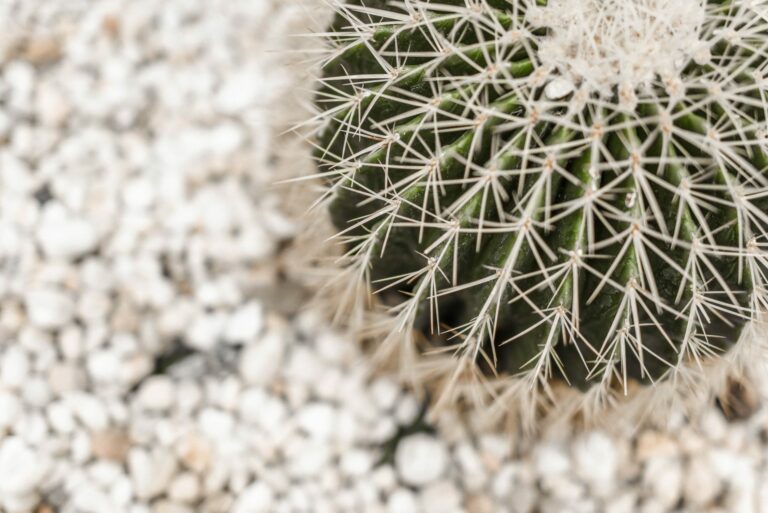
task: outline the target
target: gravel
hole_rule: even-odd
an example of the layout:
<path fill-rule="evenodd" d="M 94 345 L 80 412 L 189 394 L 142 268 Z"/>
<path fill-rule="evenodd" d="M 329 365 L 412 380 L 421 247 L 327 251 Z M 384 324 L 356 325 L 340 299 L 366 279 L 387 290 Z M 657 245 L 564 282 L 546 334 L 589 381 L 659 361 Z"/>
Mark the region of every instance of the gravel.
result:
<path fill-rule="evenodd" d="M 301 119 L 308 96 L 309 71 L 297 49 L 313 43 L 288 35 L 322 24 L 328 13 L 316 2 L 204 0 L 9 1 L 0 3 L 0 508 L 3 513 L 225 513 L 375 513 L 768 512 L 768 460 L 763 442 L 768 425 L 768 409 L 762 408 L 746 420 L 730 423 L 715 406 L 697 419 L 670 419 L 669 430 L 643 429 L 636 434 L 554 431 L 528 446 L 517 445 L 504 433 L 487 432 L 447 411 L 428 424 L 421 419 L 422 401 L 392 378 L 375 372 L 353 340 L 329 327 L 321 315 L 305 308 L 280 249 L 300 228 L 302 205 L 288 205 L 270 183 L 311 170 L 308 149 L 298 136 L 283 133 L 287 124 Z"/>

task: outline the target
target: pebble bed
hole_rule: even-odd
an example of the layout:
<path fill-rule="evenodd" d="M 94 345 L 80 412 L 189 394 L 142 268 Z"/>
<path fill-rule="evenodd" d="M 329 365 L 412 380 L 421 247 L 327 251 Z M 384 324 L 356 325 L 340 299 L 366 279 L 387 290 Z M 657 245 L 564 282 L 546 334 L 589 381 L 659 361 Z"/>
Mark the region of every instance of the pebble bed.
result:
<path fill-rule="evenodd" d="M 270 183 L 311 169 L 307 149 L 298 138 L 283 133 L 287 122 L 301 119 L 302 102 L 310 98 L 308 67 L 295 50 L 312 44 L 290 36 L 328 18 L 317 5 L 277 0 L 0 1 L 0 511 L 7 513 L 606 513 L 719 512 L 768 513 L 768 409 L 760 408 L 745 421 L 729 422 L 715 406 L 693 422 L 672 418 L 669 431 L 645 430 L 632 437 L 600 432 L 554 433 L 528 447 L 514 447 L 506 435 L 479 431 L 455 415 L 445 414 L 430 425 L 422 420 L 422 403 L 389 377 L 374 373 L 353 341 L 329 328 L 320 316 L 300 308 L 305 295 L 289 281 L 280 251 L 301 226 Z"/>

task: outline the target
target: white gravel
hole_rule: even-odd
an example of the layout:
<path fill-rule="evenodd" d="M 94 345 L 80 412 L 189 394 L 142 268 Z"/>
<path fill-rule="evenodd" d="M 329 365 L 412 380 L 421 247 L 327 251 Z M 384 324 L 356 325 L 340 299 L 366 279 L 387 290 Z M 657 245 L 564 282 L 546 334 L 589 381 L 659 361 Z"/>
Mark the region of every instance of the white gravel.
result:
<path fill-rule="evenodd" d="M 286 205 L 270 185 L 275 179 L 307 172 L 311 165 L 305 143 L 283 132 L 287 122 L 301 118 L 310 80 L 301 55 L 285 51 L 312 43 L 287 36 L 328 18 L 326 11 L 279 0 L 68 0 L 0 1 L 0 510 L 4 513 L 530 513 L 768 512 L 768 467 L 764 439 L 768 423 L 768 409 L 762 408 L 746 422 L 728 423 L 715 408 L 693 422 L 674 418 L 668 431 L 644 430 L 632 437 L 598 432 L 552 434 L 530 447 L 514 447 L 506 434 L 482 432 L 448 412 L 431 426 L 418 422 L 421 402 L 390 377 L 375 375 L 356 344 L 311 312 L 300 312 L 302 292 L 287 279 L 279 247 L 297 231 L 296 206 Z"/>

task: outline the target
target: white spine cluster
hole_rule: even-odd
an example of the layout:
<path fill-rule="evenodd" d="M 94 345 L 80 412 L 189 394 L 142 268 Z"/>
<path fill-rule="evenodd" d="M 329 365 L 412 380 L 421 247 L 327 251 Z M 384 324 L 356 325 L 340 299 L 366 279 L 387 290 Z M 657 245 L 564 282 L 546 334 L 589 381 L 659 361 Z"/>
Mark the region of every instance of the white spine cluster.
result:
<path fill-rule="evenodd" d="M 549 29 L 549 36 L 540 44 L 538 54 L 542 64 L 556 70 L 570 85 L 572 89 L 581 86 L 609 97 L 615 85 L 633 91 L 640 87 L 649 87 L 659 76 L 668 81 L 680 80 L 680 71 L 693 58 L 699 65 L 709 61 L 709 46 L 701 30 L 706 20 L 706 6 L 704 0 L 552 0 L 545 6 L 528 10 L 527 19 L 532 25 Z M 631 110 L 637 105 L 628 105 Z"/>
<path fill-rule="evenodd" d="M 768 161 L 756 153 L 768 150 L 768 0 L 550 0 L 548 7 L 526 0 L 454 2 L 395 0 L 383 3 L 334 1 L 340 22 L 325 37 L 331 44 L 323 60 L 328 66 L 351 54 L 364 55 L 374 64 L 364 71 L 349 71 L 321 78 L 319 152 L 328 186 L 320 204 L 326 205 L 339 195 L 353 193 L 358 206 L 377 205 L 336 237 L 350 250 L 336 261 L 327 287 L 345 318 L 369 307 L 363 297 L 369 292 L 409 286 L 410 295 L 367 328 L 378 333 L 381 353 L 399 353 L 408 376 L 439 383 L 442 399 L 470 398 L 486 405 L 486 411 L 530 413 L 553 395 L 548 383 L 560 363 L 554 350 L 560 345 L 580 342 L 589 349 L 582 359 L 597 383 L 587 394 L 570 391 L 571 408 L 561 405 L 560 412 L 595 411 L 629 389 L 626 365 L 630 357 L 643 362 L 656 357 L 643 341 L 643 329 L 670 314 L 687 325 L 681 340 L 672 341 L 676 355 L 663 382 L 636 393 L 626 408 L 654 409 L 682 398 L 709 396 L 762 352 L 768 296 L 768 215 L 759 205 L 768 197 Z M 488 377 L 478 365 L 497 366 L 493 337 L 501 308 L 514 308 L 517 302 L 535 310 L 550 333 L 525 375 Z M 469 290 L 483 291 L 478 310 L 466 325 L 454 327 L 452 345 L 418 357 L 410 327 L 426 302 L 435 331 L 440 329 L 438 299 Z M 423 250 L 423 267 L 373 284 L 370 273 L 374 260 L 384 253 L 395 230 L 412 230 L 423 243 L 426 232 L 438 233 Z M 457 282 L 459 238 L 467 234 L 476 236 L 477 246 L 496 234 L 510 235 L 503 259 L 475 282 Z M 613 328 L 606 340 L 588 341 L 581 333 L 580 309 L 605 291 L 620 291 L 624 297 L 610 322 Z M 714 357 L 717 336 L 706 332 L 711 320 L 731 317 L 752 321 L 728 355 Z M 571 248 L 551 247 L 545 240 L 557 222 L 577 212 L 582 213 L 579 241 Z M 658 285 L 662 273 L 673 273 L 680 282 L 677 302 L 663 301 Z M 556 181 L 567 181 L 582 190 L 576 198 L 557 204 L 549 194 Z M 721 273 L 718 258 L 738 259 L 739 287 L 735 288 Z M 590 155 L 588 177 L 579 180 L 562 163 Z M 721 227 L 709 227 L 708 214 L 719 209 L 733 212 L 733 220 Z M 360 176 L 380 172 L 387 184 L 380 190 L 366 189 Z M 574 286 L 584 275 L 598 279 L 599 285 L 582 297 Z M 544 307 L 530 301 L 534 292 L 550 289 L 552 302 Z M 428 48 L 413 49 L 403 43 L 412 32 L 428 42 Z M 526 254 L 536 262 L 535 270 L 522 276 L 517 267 Z M 688 259 L 681 264 L 668 256 L 669 248 L 684 248 Z M 463 172 L 450 178 L 445 175 L 449 159 L 460 162 Z M 621 141 L 627 152 L 620 157 L 607 146 L 611 137 Z M 718 243 L 722 230 L 736 231 L 734 245 Z M 416 76 L 428 86 L 416 92 L 403 85 Z M 447 73 L 447 64 L 462 61 L 470 72 Z M 673 202 L 662 204 L 654 192 L 659 187 L 670 193 Z M 384 103 L 397 104 L 397 114 L 380 115 Z M 530 73 L 518 73 L 514 66 L 522 60 L 531 63 Z M 446 201 L 446 189 L 459 186 L 464 192 Z M 440 142 L 460 132 L 462 146 Z M 490 158 L 476 159 L 481 147 L 490 148 Z M 536 289 L 520 288 L 534 276 Z M 629 259 L 631 271 L 619 269 Z"/>

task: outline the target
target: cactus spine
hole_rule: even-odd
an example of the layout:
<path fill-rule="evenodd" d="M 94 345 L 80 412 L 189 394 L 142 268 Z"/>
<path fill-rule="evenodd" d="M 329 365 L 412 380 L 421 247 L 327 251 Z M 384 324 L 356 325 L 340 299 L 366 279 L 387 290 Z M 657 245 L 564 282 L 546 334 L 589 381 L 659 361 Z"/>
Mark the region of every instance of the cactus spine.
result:
<path fill-rule="evenodd" d="M 701 381 L 707 366 L 735 346 L 749 356 L 757 343 L 743 333 L 766 328 L 759 322 L 767 306 L 768 161 L 766 132 L 768 120 L 768 2 L 745 0 L 356 0 L 336 3 L 337 18 L 325 37 L 329 43 L 318 100 L 317 160 L 328 187 L 324 198 L 346 252 L 333 292 L 350 306 L 360 289 L 375 292 L 389 311 L 394 331 L 382 342 L 388 350 L 410 338 L 391 335 L 416 327 L 438 348 L 410 369 L 441 377 L 446 398 L 485 389 L 502 408 L 515 397 L 531 396 L 559 379 L 582 391 L 581 402 L 603 405 L 613 397 L 629 394 L 630 384 L 667 385 L 670 390 Z M 467 388 L 467 375 L 483 385 Z"/>

